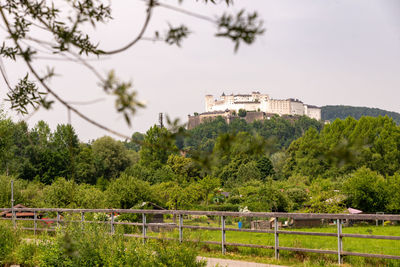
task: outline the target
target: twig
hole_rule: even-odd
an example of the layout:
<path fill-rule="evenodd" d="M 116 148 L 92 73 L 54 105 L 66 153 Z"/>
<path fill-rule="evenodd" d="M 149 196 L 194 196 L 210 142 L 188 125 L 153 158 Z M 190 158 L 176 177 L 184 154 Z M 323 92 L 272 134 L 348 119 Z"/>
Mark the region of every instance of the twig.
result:
<path fill-rule="evenodd" d="M 146 30 L 152 15 L 152 10 L 155 5 L 155 4 L 154 0 L 149 0 L 149 4 L 147 10 L 147 15 L 143 26 L 137 37 L 132 41 L 123 47 L 121 47 L 121 48 L 109 51 L 106 51 L 101 54 L 104 54 L 109 55 L 119 53 L 126 50 L 136 44 L 142 37 Z"/>
<path fill-rule="evenodd" d="M 75 108 L 70 105 L 51 89 L 38 74 L 29 61 L 25 60 L 24 60 L 28 67 L 31 72 L 38 80 L 47 91 L 49 93 L 53 96 L 61 103 L 72 111 L 80 117 L 90 123 L 102 129 L 122 138 L 124 138 L 130 140 L 131 138 L 125 135 L 111 129 L 91 119 L 85 115 Z M 0 13 L 9 33 L 12 32 L 8 21 L 5 15 L 2 7 L 0 5 Z M 14 42 L 18 49 L 22 52 L 22 49 L 18 41 L 14 38 Z"/>

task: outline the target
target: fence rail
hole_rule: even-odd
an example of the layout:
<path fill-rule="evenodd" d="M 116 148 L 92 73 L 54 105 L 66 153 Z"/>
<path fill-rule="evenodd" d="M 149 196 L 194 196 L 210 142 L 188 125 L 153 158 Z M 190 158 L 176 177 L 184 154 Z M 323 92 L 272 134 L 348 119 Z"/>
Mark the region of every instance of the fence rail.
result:
<path fill-rule="evenodd" d="M 12 218 L 0 218 L 4 220 L 12 220 L 15 227 L 16 221 L 34 221 L 34 228 L 21 228 L 25 230 L 40 231 L 50 231 L 55 229 L 41 228 L 38 227 L 37 222 L 42 220 L 37 217 L 38 214 L 52 212 L 56 213 L 56 218 L 48 220 L 57 224 L 68 222 L 81 223 L 83 228 L 85 223 L 101 223 L 110 224 L 110 232 L 114 233 L 115 229 L 115 225 L 130 225 L 142 227 L 142 235 L 130 234 L 125 234 L 125 236 L 142 238 L 144 243 L 148 239 L 159 239 L 176 240 L 183 243 L 183 229 L 193 229 L 200 230 L 221 231 L 221 242 L 215 241 L 194 241 L 207 244 L 220 245 L 222 253 L 226 253 L 226 246 L 233 246 L 270 249 L 275 251 L 275 257 L 279 259 L 279 251 L 288 251 L 329 254 L 337 254 L 339 264 L 343 264 L 343 256 L 375 257 L 376 258 L 400 260 L 400 256 L 392 255 L 363 253 L 343 251 L 343 238 L 381 239 L 384 240 L 400 240 L 400 236 L 369 235 L 359 234 L 346 234 L 342 232 L 342 225 L 344 220 L 400 221 L 400 215 L 384 214 L 313 214 L 268 212 L 250 212 L 246 213 L 236 212 L 202 211 L 172 210 L 149 210 L 117 209 L 71 209 L 49 208 L 0 208 L 0 212 L 12 212 Z M 337 227 L 336 233 L 311 232 L 279 230 L 278 218 L 309 219 L 322 219 L 335 220 Z M 310 249 L 306 248 L 290 247 L 284 247 L 279 245 L 279 235 L 301 235 L 314 236 L 337 237 L 337 250 Z M 274 230 L 244 229 L 232 228 L 226 227 L 225 221 L 227 216 L 232 217 L 274 218 Z M 268 233 L 274 235 L 274 246 L 252 244 L 247 244 L 226 242 L 226 231 L 258 233 Z M 219 216 L 221 220 L 220 227 L 196 226 L 183 224 L 183 215 L 196 215 Z M 150 236 L 147 235 L 148 228 L 153 226 L 162 227 L 173 229 L 178 227 L 179 235 L 179 239 L 173 238 Z M 152 215 L 159 214 L 166 214 L 173 215 L 178 217 L 178 224 L 152 223 L 147 223 L 146 218 L 148 214 Z M 114 213 L 125 214 L 142 214 L 142 222 L 118 222 L 114 221 Z M 85 220 L 85 213 L 107 213 L 111 214 L 111 221 L 91 221 Z M 72 220 L 68 221 L 61 219 L 61 213 L 77 213 L 81 214 L 81 220 Z M 16 214 L 21 211 L 34 213 L 34 218 L 17 218 Z"/>

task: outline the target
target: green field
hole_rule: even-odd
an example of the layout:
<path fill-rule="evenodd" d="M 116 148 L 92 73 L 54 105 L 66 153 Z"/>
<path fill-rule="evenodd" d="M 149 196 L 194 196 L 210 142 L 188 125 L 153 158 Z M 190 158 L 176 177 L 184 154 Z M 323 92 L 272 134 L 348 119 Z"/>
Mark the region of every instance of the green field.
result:
<path fill-rule="evenodd" d="M 250 248 L 227 246 L 227 254 L 223 257 L 244 259 L 263 262 L 305 266 L 318 266 L 335 265 L 337 261 L 337 255 L 281 251 L 281 261 L 275 261 L 272 249 L 266 249 Z M 350 252 L 395 255 L 400 256 L 400 241 L 396 240 L 387 240 L 356 238 L 346 238 L 343 238 L 343 250 Z M 294 247 L 314 249 L 337 250 L 337 237 L 312 236 L 280 234 L 279 238 L 280 246 L 285 247 Z M 238 243 L 274 246 L 274 235 L 267 233 L 255 233 L 226 231 L 226 242 L 231 243 Z M 361 226 L 343 227 L 343 233 L 373 235 L 400 236 L 400 226 Z M 357 266 L 400 266 L 400 260 L 386 260 L 346 256 L 344 259 L 345 263 Z M 183 235 L 185 240 L 208 241 L 221 241 L 221 231 L 185 229 Z M 205 256 L 222 257 L 220 246 L 214 245 L 199 245 L 201 254 Z M 284 229 L 290 231 L 318 232 L 325 233 L 336 233 L 336 226 L 325 226 L 327 227 Z M 178 238 L 178 230 L 172 231 L 164 231 L 159 233 L 149 232 L 149 235 L 161 237 L 171 237 Z M 194 223 L 188 221 L 183 224 L 195 224 L 201 226 L 211 226 L 218 227 L 218 223 Z M 233 228 L 233 225 L 227 225 L 227 228 Z"/>

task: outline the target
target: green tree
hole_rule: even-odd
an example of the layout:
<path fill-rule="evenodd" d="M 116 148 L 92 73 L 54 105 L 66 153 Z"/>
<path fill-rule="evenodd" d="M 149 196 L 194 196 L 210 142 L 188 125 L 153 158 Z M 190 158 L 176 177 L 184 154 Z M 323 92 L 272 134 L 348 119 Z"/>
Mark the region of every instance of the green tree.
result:
<path fill-rule="evenodd" d="M 288 158 L 284 167 L 286 176 L 290 176 L 295 173 L 312 177 L 339 177 L 350 173 L 363 166 L 365 166 L 384 175 L 392 175 L 400 169 L 400 135 L 400 129 L 392 120 L 387 117 L 380 117 L 376 118 L 368 117 L 363 117 L 358 121 L 352 118 L 348 118 L 343 121 L 338 119 L 326 126 L 319 134 L 317 130 L 309 129 L 305 135 L 292 143 L 288 150 Z"/>
<path fill-rule="evenodd" d="M 96 184 L 97 180 L 97 175 L 102 175 L 101 173 L 97 172 L 96 167 L 95 160 L 92 148 L 92 146 L 88 144 L 80 144 L 80 151 L 76 158 L 76 165 L 75 170 L 76 172 L 75 177 L 75 181 L 78 183 Z"/>
<path fill-rule="evenodd" d="M 11 180 L 14 180 L 14 194 L 15 204 L 23 203 L 23 197 L 21 193 L 23 188 L 24 188 L 24 185 L 21 180 L 16 179 L 13 177 L 5 175 L 0 175 L 0 207 L 3 208 L 10 208 L 11 206 Z"/>
<path fill-rule="evenodd" d="M 391 212 L 394 213 L 399 213 L 400 211 L 400 193 L 399 195 L 400 189 L 400 172 L 398 172 L 394 174 L 394 175 L 387 178 L 388 198 L 389 199 L 386 208 L 386 210 Z"/>
<path fill-rule="evenodd" d="M 193 179 L 197 179 L 200 175 L 200 171 L 195 163 L 192 159 L 177 155 L 172 154 L 168 157 L 167 164 L 176 175 L 184 177 L 187 180 Z"/>
<path fill-rule="evenodd" d="M 76 157 L 79 152 L 79 141 L 75 131 L 72 126 L 68 124 L 69 125 L 58 125 L 56 131 L 52 134 L 49 145 L 52 152 L 52 155 L 50 164 L 54 169 L 54 173 L 49 175 L 55 177 L 65 177 L 69 178 L 74 179 L 76 170 Z"/>
<path fill-rule="evenodd" d="M 386 210 L 386 206 L 389 201 L 389 194 L 384 177 L 378 173 L 369 169 L 364 166 L 353 173 L 345 182 L 343 186 L 344 191 L 348 197 L 348 204 L 357 209 L 359 209 L 365 212 L 378 212 Z"/>
<path fill-rule="evenodd" d="M 144 137 L 145 135 L 139 132 L 135 132 L 131 137 L 131 140 L 124 142 L 125 145 L 127 149 L 133 150 L 137 152 L 141 149 L 142 145 L 143 140 L 144 142 Z"/>
<path fill-rule="evenodd" d="M 242 117 L 246 117 L 247 113 L 246 110 L 242 109 L 239 109 L 238 114 L 238 116 L 244 118 Z"/>
<path fill-rule="evenodd" d="M 261 172 L 257 165 L 258 165 L 257 162 L 253 161 L 248 162 L 248 163 L 240 165 L 239 169 L 238 167 L 237 177 L 237 181 L 235 182 L 242 183 L 243 183 L 250 180 L 261 180 L 263 177 Z"/>
<path fill-rule="evenodd" d="M 78 185 L 72 180 L 67 180 L 61 177 L 57 179 L 51 184 L 44 188 L 43 192 L 44 202 L 47 207 L 62 208 L 77 208 L 76 198 L 76 194 Z"/>
<path fill-rule="evenodd" d="M 169 155 L 177 151 L 177 148 L 173 139 L 169 138 L 170 134 L 171 134 L 166 128 L 162 128 L 155 125 L 149 129 L 146 133 L 140 153 L 140 159 L 139 163 L 143 166 L 150 166 L 154 168 L 159 168 L 163 164 L 167 162 Z"/>
<path fill-rule="evenodd" d="M 339 191 L 340 185 L 336 183 L 329 179 L 319 178 L 312 180 L 310 187 L 309 188 L 309 193 L 310 197 L 307 203 L 307 207 L 302 211 L 313 213 L 343 213 L 346 207 L 345 204 L 346 196 L 342 194 L 344 193 Z M 292 177 L 293 180 L 298 177 Z"/>
<path fill-rule="evenodd" d="M 221 183 L 219 178 L 213 177 L 208 175 L 203 178 L 204 179 L 199 180 L 199 183 L 201 190 L 202 197 L 204 201 L 206 206 L 208 206 L 209 202 L 209 196 L 210 194 L 221 186 Z"/>
<path fill-rule="evenodd" d="M 280 178 L 281 180 L 284 176 L 283 172 L 284 168 L 287 158 L 287 154 L 283 151 L 279 151 L 271 155 L 270 159 L 272 166 L 273 164 L 273 169 L 274 177 L 279 180 Z"/>
<path fill-rule="evenodd" d="M 111 181 L 107 188 L 105 192 L 106 202 L 108 208 L 113 208 L 130 209 L 136 205 L 146 201 L 157 202 L 149 183 L 133 177 L 123 174 L 118 178 Z"/>
<path fill-rule="evenodd" d="M 12 169 L 15 148 L 14 139 L 13 141 L 14 127 L 14 123 L 10 120 L 12 119 L 2 119 L 4 120 L 0 120 L 0 171 L 4 172 L 8 175 Z"/>
<path fill-rule="evenodd" d="M 102 176 L 107 179 L 113 178 L 118 176 L 122 172 L 131 164 L 129 156 L 127 151 L 123 143 L 112 138 L 107 136 L 105 136 L 95 140 L 92 144 L 92 151 L 96 168 L 97 175 L 98 177 Z"/>
<path fill-rule="evenodd" d="M 77 186 L 75 196 L 77 208 L 97 209 L 106 208 L 106 200 L 105 193 L 101 190 L 94 186 L 93 186 L 86 184 L 81 184 Z"/>
<path fill-rule="evenodd" d="M 199 183 L 186 183 L 182 184 L 175 181 L 165 182 L 153 186 L 153 190 L 155 190 L 161 201 L 164 205 L 170 209 L 176 209 L 174 210 L 183 209 L 187 209 L 191 208 L 194 203 L 198 202 L 201 197 L 200 191 L 201 189 Z"/>
<path fill-rule="evenodd" d="M 271 161 L 268 157 L 264 156 L 260 157 L 262 158 L 259 158 L 256 164 L 257 167 L 260 172 L 261 176 L 262 179 L 266 179 L 266 177 L 271 176 L 275 174 L 274 168 Z"/>

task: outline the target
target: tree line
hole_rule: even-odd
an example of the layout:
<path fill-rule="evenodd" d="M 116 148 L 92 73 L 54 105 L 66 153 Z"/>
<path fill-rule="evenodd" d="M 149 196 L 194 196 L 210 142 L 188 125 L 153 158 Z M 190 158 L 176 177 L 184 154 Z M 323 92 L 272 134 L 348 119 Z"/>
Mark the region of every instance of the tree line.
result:
<path fill-rule="evenodd" d="M 0 170 L 3 174 L 0 178 L 1 187 L 0 207 L 10 206 L 10 179 L 16 179 L 16 201 L 32 207 L 108 208 L 133 208 L 148 200 L 169 209 L 238 210 L 245 207 L 252 211 L 341 212 L 348 207 L 358 208 L 366 212 L 400 212 L 400 199 L 396 193 L 400 190 L 400 129 L 392 119 L 385 117 L 338 120 L 326 125 L 306 117 L 274 117 L 269 120 L 247 123 L 242 119 L 237 119 L 228 124 L 221 118 L 206 122 L 191 130 L 174 131 L 154 125 L 145 134 L 133 133 L 131 141 L 119 141 L 107 136 L 85 143 L 80 141 L 71 125 L 59 125 L 53 132 L 43 120 L 31 129 L 23 122 L 14 122 L 4 116 L 0 121 Z"/>
<path fill-rule="evenodd" d="M 339 105 L 330 105 L 321 107 L 321 114 L 322 120 L 326 120 L 333 121 L 338 118 L 342 119 L 346 119 L 348 117 L 352 117 L 358 120 L 363 116 L 372 116 L 370 117 L 387 116 L 391 117 L 399 126 L 400 122 L 400 114 L 396 112 L 393 112 L 376 108 L 360 107 L 349 106 Z"/>

